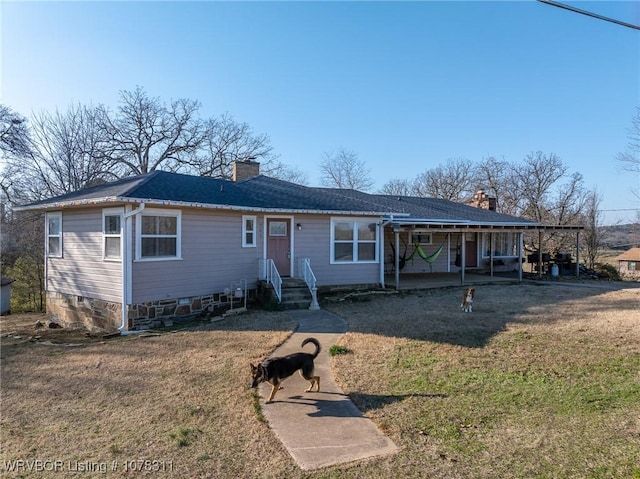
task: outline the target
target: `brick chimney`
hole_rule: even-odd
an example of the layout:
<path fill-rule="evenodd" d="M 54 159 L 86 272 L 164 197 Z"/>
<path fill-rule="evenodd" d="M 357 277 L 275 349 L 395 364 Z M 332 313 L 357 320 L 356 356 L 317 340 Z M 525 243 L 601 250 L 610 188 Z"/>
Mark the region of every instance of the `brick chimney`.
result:
<path fill-rule="evenodd" d="M 484 190 L 480 190 L 475 193 L 473 197 L 468 203 L 469 206 L 471 206 L 492 211 L 496 211 L 496 198 L 490 197 Z"/>
<path fill-rule="evenodd" d="M 258 176 L 260 173 L 259 163 L 250 159 L 246 160 L 236 160 L 233 164 L 233 172 L 232 179 L 234 182 L 244 180 L 253 177 Z"/>

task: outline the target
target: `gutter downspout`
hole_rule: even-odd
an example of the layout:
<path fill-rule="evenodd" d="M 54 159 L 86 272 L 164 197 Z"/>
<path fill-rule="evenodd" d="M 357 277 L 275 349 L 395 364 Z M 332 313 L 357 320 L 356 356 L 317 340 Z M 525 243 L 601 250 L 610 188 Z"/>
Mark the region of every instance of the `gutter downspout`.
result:
<path fill-rule="evenodd" d="M 122 249 L 123 253 L 122 262 L 122 301 L 121 305 L 122 321 L 121 325 L 118 329 L 121 334 L 131 334 L 132 332 L 127 329 L 128 312 L 127 307 L 132 295 L 131 289 L 132 281 L 131 277 L 132 271 L 132 217 L 142 212 L 145 208 L 145 203 L 140 203 L 137 209 L 124 213 L 123 233 L 123 240 L 124 244 Z"/>

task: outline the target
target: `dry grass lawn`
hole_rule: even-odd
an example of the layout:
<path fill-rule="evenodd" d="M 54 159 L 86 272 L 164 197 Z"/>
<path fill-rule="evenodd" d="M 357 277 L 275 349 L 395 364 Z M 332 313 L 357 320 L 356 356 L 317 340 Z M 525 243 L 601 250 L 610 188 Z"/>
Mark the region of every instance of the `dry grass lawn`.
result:
<path fill-rule="evenodd" d="M 393 477 L 478 478 L 640 478 L 640 289 L 611 290 L 554 283 L 543 285 L 478 285 L 474 314 L 459 311 L 460 288 L 355 297 L 347 301 L 325 300 L 322 306 L 348 320 L 350 330 L 339 342 L 349 353 L 333 357 L 332 368 L 343 389 L 369 417 L 402 448 L 395 456 L 314 472 L 301 472 L 264 422 L 249 384 L 248 361 L 262 358 L 288 337 L 294 325 L 284 312 L 256 312 L 169 332 L 104 339 L 67 331 L 32 330 L 37 316 L 21 315 L 1 317 L 1 370 L 0 469 L 5 477 L 61 477 L 57 471 L 30 472 L 28 467 L 55 468 L 71 477 L 308 478 L 382 478 Z"/>

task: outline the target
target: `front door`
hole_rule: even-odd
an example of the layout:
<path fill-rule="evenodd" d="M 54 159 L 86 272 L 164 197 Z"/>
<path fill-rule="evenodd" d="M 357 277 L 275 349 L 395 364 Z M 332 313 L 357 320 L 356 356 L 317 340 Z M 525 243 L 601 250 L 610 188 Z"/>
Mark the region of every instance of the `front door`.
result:
<path fill-rule="evenodd" d="M 290 243 L 289 220 L 272 218 L 267 220 L 267 258 L 272 259 L 281 276 L 290 276 L 290 256 L 291 258 Z"/>

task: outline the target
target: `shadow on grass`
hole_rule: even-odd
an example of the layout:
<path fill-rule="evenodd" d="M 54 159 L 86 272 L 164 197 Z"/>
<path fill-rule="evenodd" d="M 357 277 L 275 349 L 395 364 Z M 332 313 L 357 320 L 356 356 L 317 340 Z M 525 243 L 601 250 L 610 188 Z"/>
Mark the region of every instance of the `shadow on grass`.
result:
<path fill-rule="evenodd" d="M 322 395 L 333 394 L 340 397 L 336 399 L 323 399 L 315 397 L 313 393 L 309 393 L 306 395 L 296 395 L 282 400 L 274 399 L 274 403 L 284 403 L 296 405 L 314 406 L 316 411 L 306 414 L 311 417 L 363 417 L 363 413 L 385 407 L 387 405 L 406 400 L 409 398 L 432 399 L 447 398 L 447 394 L 413 394 L 391 395 L 377 395 L 357 393 L 353 393 L 348 396 L 341 393 L 327 393 L 323 392 Z"/>
<path fill-rule="evenodd" d="M 363 412 L 379 409 L 391 404 L 411 398 L 415 398 L 427 400 L 430 399 L 440 399 L 447 398 L 448 394 L 411 394 L 385 395 L 365 394 L 356 392 L 350 394 L 350 398 L 358 408 Z"/>
<path fill-rule="evenodd" d="M 528 325 L 556 323 L 583 318 L 587 314 L 612 311 L 637 317 L 640 300 L 640 289 L 635 285 L 626 283 L 599 285 L 600 284 L 538 283 L 478 285 L 472 313 L 465 313 L 460 310 L 461 287 L 451 287 L 417 290 L 384 297 L 372 296 L 365 301 L 360 296 L 355 302 L 348 299 L 324 303 L 323 307 L 348 321 L 348 332 L 433 342 L 471 348 L 483 348 L 497 335 L 515 324 Z M 634 289 L 635 300 L 629 300 L 629 294 L 615 296 L 615 290 Z"/>

